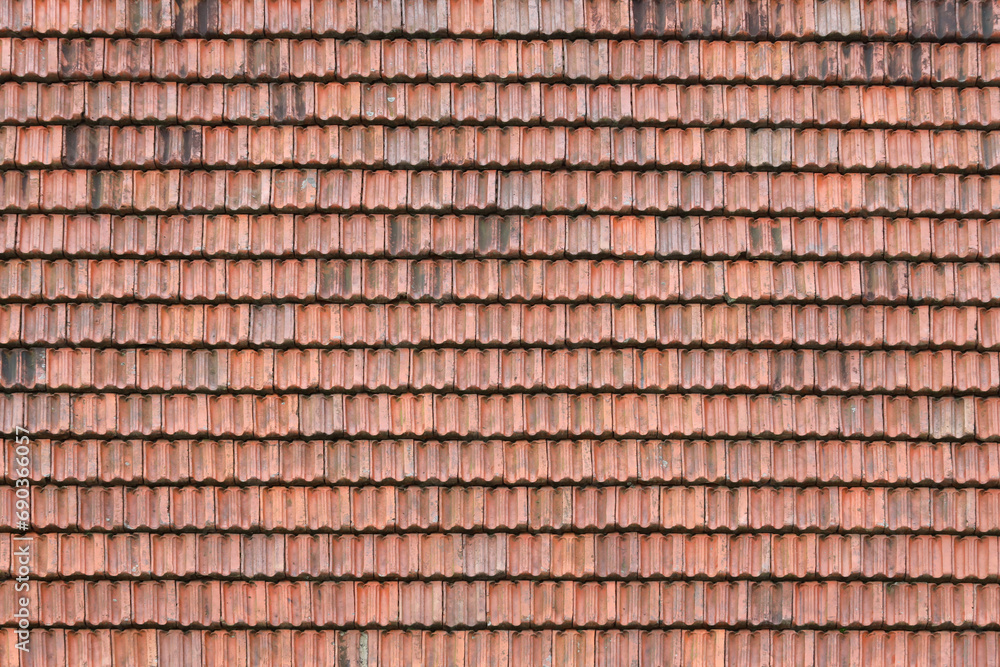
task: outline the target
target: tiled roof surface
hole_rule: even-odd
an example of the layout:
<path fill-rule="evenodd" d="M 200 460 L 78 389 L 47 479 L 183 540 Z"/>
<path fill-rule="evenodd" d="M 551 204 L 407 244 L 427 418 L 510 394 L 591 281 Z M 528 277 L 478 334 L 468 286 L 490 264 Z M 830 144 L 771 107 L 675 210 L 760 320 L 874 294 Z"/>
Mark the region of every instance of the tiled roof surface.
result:
<path fill-rule="evenodd" d="M 0 0 L 0 428 L 4 441 L 0 564 L 16 561 L 14 427 L 31 433 L 32 652 L 16 650 L 16 582 L 0 580 L 0 665 L 451 667 L 734 665 L 1000 666 L 1000 1 L 977 0 Z"/>

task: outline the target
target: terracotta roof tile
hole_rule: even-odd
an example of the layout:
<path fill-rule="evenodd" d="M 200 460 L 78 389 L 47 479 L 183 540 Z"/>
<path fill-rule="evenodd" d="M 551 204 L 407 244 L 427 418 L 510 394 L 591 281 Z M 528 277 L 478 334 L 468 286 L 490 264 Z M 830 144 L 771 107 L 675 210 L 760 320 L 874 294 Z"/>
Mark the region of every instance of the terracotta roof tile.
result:
<path fill-rule="evenodd" d="M 0 167 L 0 425 L 31 431 L 32 663 L 345 664 L 725 664 L 990 660 L 997 651 L 995 554 L 1000 512 L 997 229 L 1000 97 L 995 88 L 996 2 L 807 0 L 793 3 L 517 0 L 356 3 L 285 0 L 63 3 L 0 2 Z M 14 652 L 13 608 L 5 608 L 1 654 Z M 13 559 L 14 525 L 0 535 L 0 561 Z"/>

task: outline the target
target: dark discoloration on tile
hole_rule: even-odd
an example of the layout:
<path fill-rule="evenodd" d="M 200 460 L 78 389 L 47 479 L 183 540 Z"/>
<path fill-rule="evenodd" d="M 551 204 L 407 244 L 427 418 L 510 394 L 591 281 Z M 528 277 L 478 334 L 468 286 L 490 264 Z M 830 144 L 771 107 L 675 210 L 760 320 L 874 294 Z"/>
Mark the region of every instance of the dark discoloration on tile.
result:
<path fill-rule="evenodd" d="M 356 265 L 352 262 L 334 262 L 320 262 L 319 267 L 319 275 L 318 292 L 321 297 L 338 296 L 338 297 L 349 296 L 353 294 L 355 278 L 354 273 Z"/>
<path fill-rule="evenodd" d="M 768 33 L 769 27 L 769 0 L 746 0 L 745 26 L 748 34 L 752 37 L 763 37 Z"/>
<path fill-rule="evenodd" d="M 63 162 L 70 167 L 92 167 L 107 164 L 110 128 L 106 127 L 78 125 L 65 127 Z"/>
<path fill-rule="evenodd" d="M 103 55 L 104 44 L 103 40 L 91 39 L 61 39 L 60 44 L 60 51 L 59 72 L 61 78 L 66 79 L 86 80 L 93 77 L 98 71 L 98 64 L 103 61 Z"/>
<path fill-rule="evenodd" d="M 202 152 L 202 133 L 200 127 L 158 127 L 155 141 L 157 164 L 161 166 L 174 166 L 187 167 L 200 164 Z"/>
<path fill-rule="evenodd" d="M 117 39 L 108 41 L 106 48 L 107 66 L 114 68 L 112 72 L 117 78 L 129 79 L 144 75 L 148 76 L 151 56 L 151 48 L 149 39 Z"/>
<path fill-rule="evenodd" d="M 174 34 L 180 37 L 208 37 L 217 35 L 219 27 L 219 0 L 174 0 Z"/>
<path fill-rule="evenodd" d="M 519 216 L 483 216 L 479 221 L 476 240 L 477 252 L 487 256 L 507 255 L 520 249 L 521 241 L 521 220 Z"/>
<path fill-rule="evenodd" d="M 672 31 L 676 29 L 677 17 L 677 0 L 632 0 L 632 13 L 633 29 L 637 35 L 650 36 L 664 36 L 668 30 Z"/>
<path fill-rule="evenodd" d="M 881 83 L 885 66 L 884 50 L 882 45 L 868 44 L 844 44 L 841 48 L 841 58 L 844 76 L 849 76 L 860 83 Z M 908 65 L 904 65 L 904 71 L 909 69 Z"/>
<path fill-rule="evenodd" d="M 909 28 L 911 35 L 919 39 L 950 39 L 957 36 L 958 28 L 958 5 L 965 4 L 962 0 L 908 0 L 908 10 Z M 975 5 L 980 3 L 970 2 L 969 5 Z"/>
<path fill-rule="evenodd" d="M 271 111 L 271 118 L 276 122 L 305 121 L 311 112 L 307 99 L 307 91 L 304 86 L 292 84 L 272 84 L 270 89 Z"/>
<path fill-rule="evenodd" d="M 958 32 L 960 39 L 968 39 L 980 37 L 991 37 L 995 36 L 996 5 L 992 2 L 959 2 L 958 7 Z"/>
<path fill-rule="evenodd" d="M 256 40 L 248 43 L 247 54 L 247 65 L 248 71 L 263 79 L 278 79 L 288 74 L 287 69 L 288 63 L 282 56 L 283 43 L 278 40 Z"/>
<path fill-rule="evenodd" d="M 120 171 L 96 171 L 89 174 L 89 192 L 90 206 L 94 209 L 105 210 L 121 206 L 126 203 L 126 197 L 131 201 L 132 193 L 129 189 L 131 184 L 129 173 Z"/>
<path fill-rule="evenodd" d="M 9 388 L 15 387 L 29 389 L 46 385 L 46 350 L 42 348 L 34 348 L 32 349 L 16 349 L 0 350 L 0 380 L 3 386 Z"/>

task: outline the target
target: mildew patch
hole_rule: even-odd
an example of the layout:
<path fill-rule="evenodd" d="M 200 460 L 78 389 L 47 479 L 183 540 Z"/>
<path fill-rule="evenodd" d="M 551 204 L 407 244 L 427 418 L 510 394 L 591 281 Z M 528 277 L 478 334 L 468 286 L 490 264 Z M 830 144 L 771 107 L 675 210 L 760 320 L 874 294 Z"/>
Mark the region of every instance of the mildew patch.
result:
<path fill-rule="evenodd" d="M 632 0 L 633 30 L 638 34 L 649 36 L 662 36 L 676 24 L 677 6 L 676 0 Z"/>
<path fill-rule="evenodd" d="M 178 36 L 192 36 L 207 37 L 217 34 L 219 22 L 219 0 L 175 0 L 174 17 L 174 33 Z"/>
<path fill-rule="evenodd" d="M 20 388 L 29 389 L 46 385 L 46 350 L 42 348 L 37 349 L 13 349 L 0 351 L 0 381 L 5 388 Z"/>

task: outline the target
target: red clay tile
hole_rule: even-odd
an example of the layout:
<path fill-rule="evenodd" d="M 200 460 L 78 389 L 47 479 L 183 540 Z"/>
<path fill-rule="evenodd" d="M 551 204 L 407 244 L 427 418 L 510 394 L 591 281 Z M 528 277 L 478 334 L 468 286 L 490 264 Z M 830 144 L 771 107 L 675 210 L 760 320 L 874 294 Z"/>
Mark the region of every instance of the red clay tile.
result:
<path fill-rule="evenodd" d="M 46 619 L 67 626 L 38 636 L 47 662 L 109 654 L 122 664 L 168 652 L 200 664 L 217 659 L 322 662 L 323 651 L 359 661 L 416 654 L 433 663 L 669 661 L 791 662 L 791 655 L 878 656 L 982 649 L 993 635 L 948 632 L 987 625 L 994 595 L 986 554 L 994 531 L 997 427 L 994 290 L 996 180 L 992 130 L 1000 120 L 989 71 L 995 55 L 983 3 L 807 2 L 799 5 L 528 2 L 338 4 L 251 0 L 239 3 L 37 4 L 0 11 L 0 69 L 20 78 L 1 86 L 0 163 L 17 168 L 2 179 L 1 251 L 8 255 L 0 340 L 15 346 L 1 356 L 4 424 L 23 423 L 40 435 L 88 434 L 101 440 L 68 441 L 37 459 L 36 517 L 53 537 L 40 538 L 40 573 L 77 582 L 45 586 Z M 413 439 L 376 441 L 292 440 L 300 435 Z M 689 627 L 651 632 L 634 629 L 664 623 Z M 381 630 L 290 630 L 297 625 Z"/>

